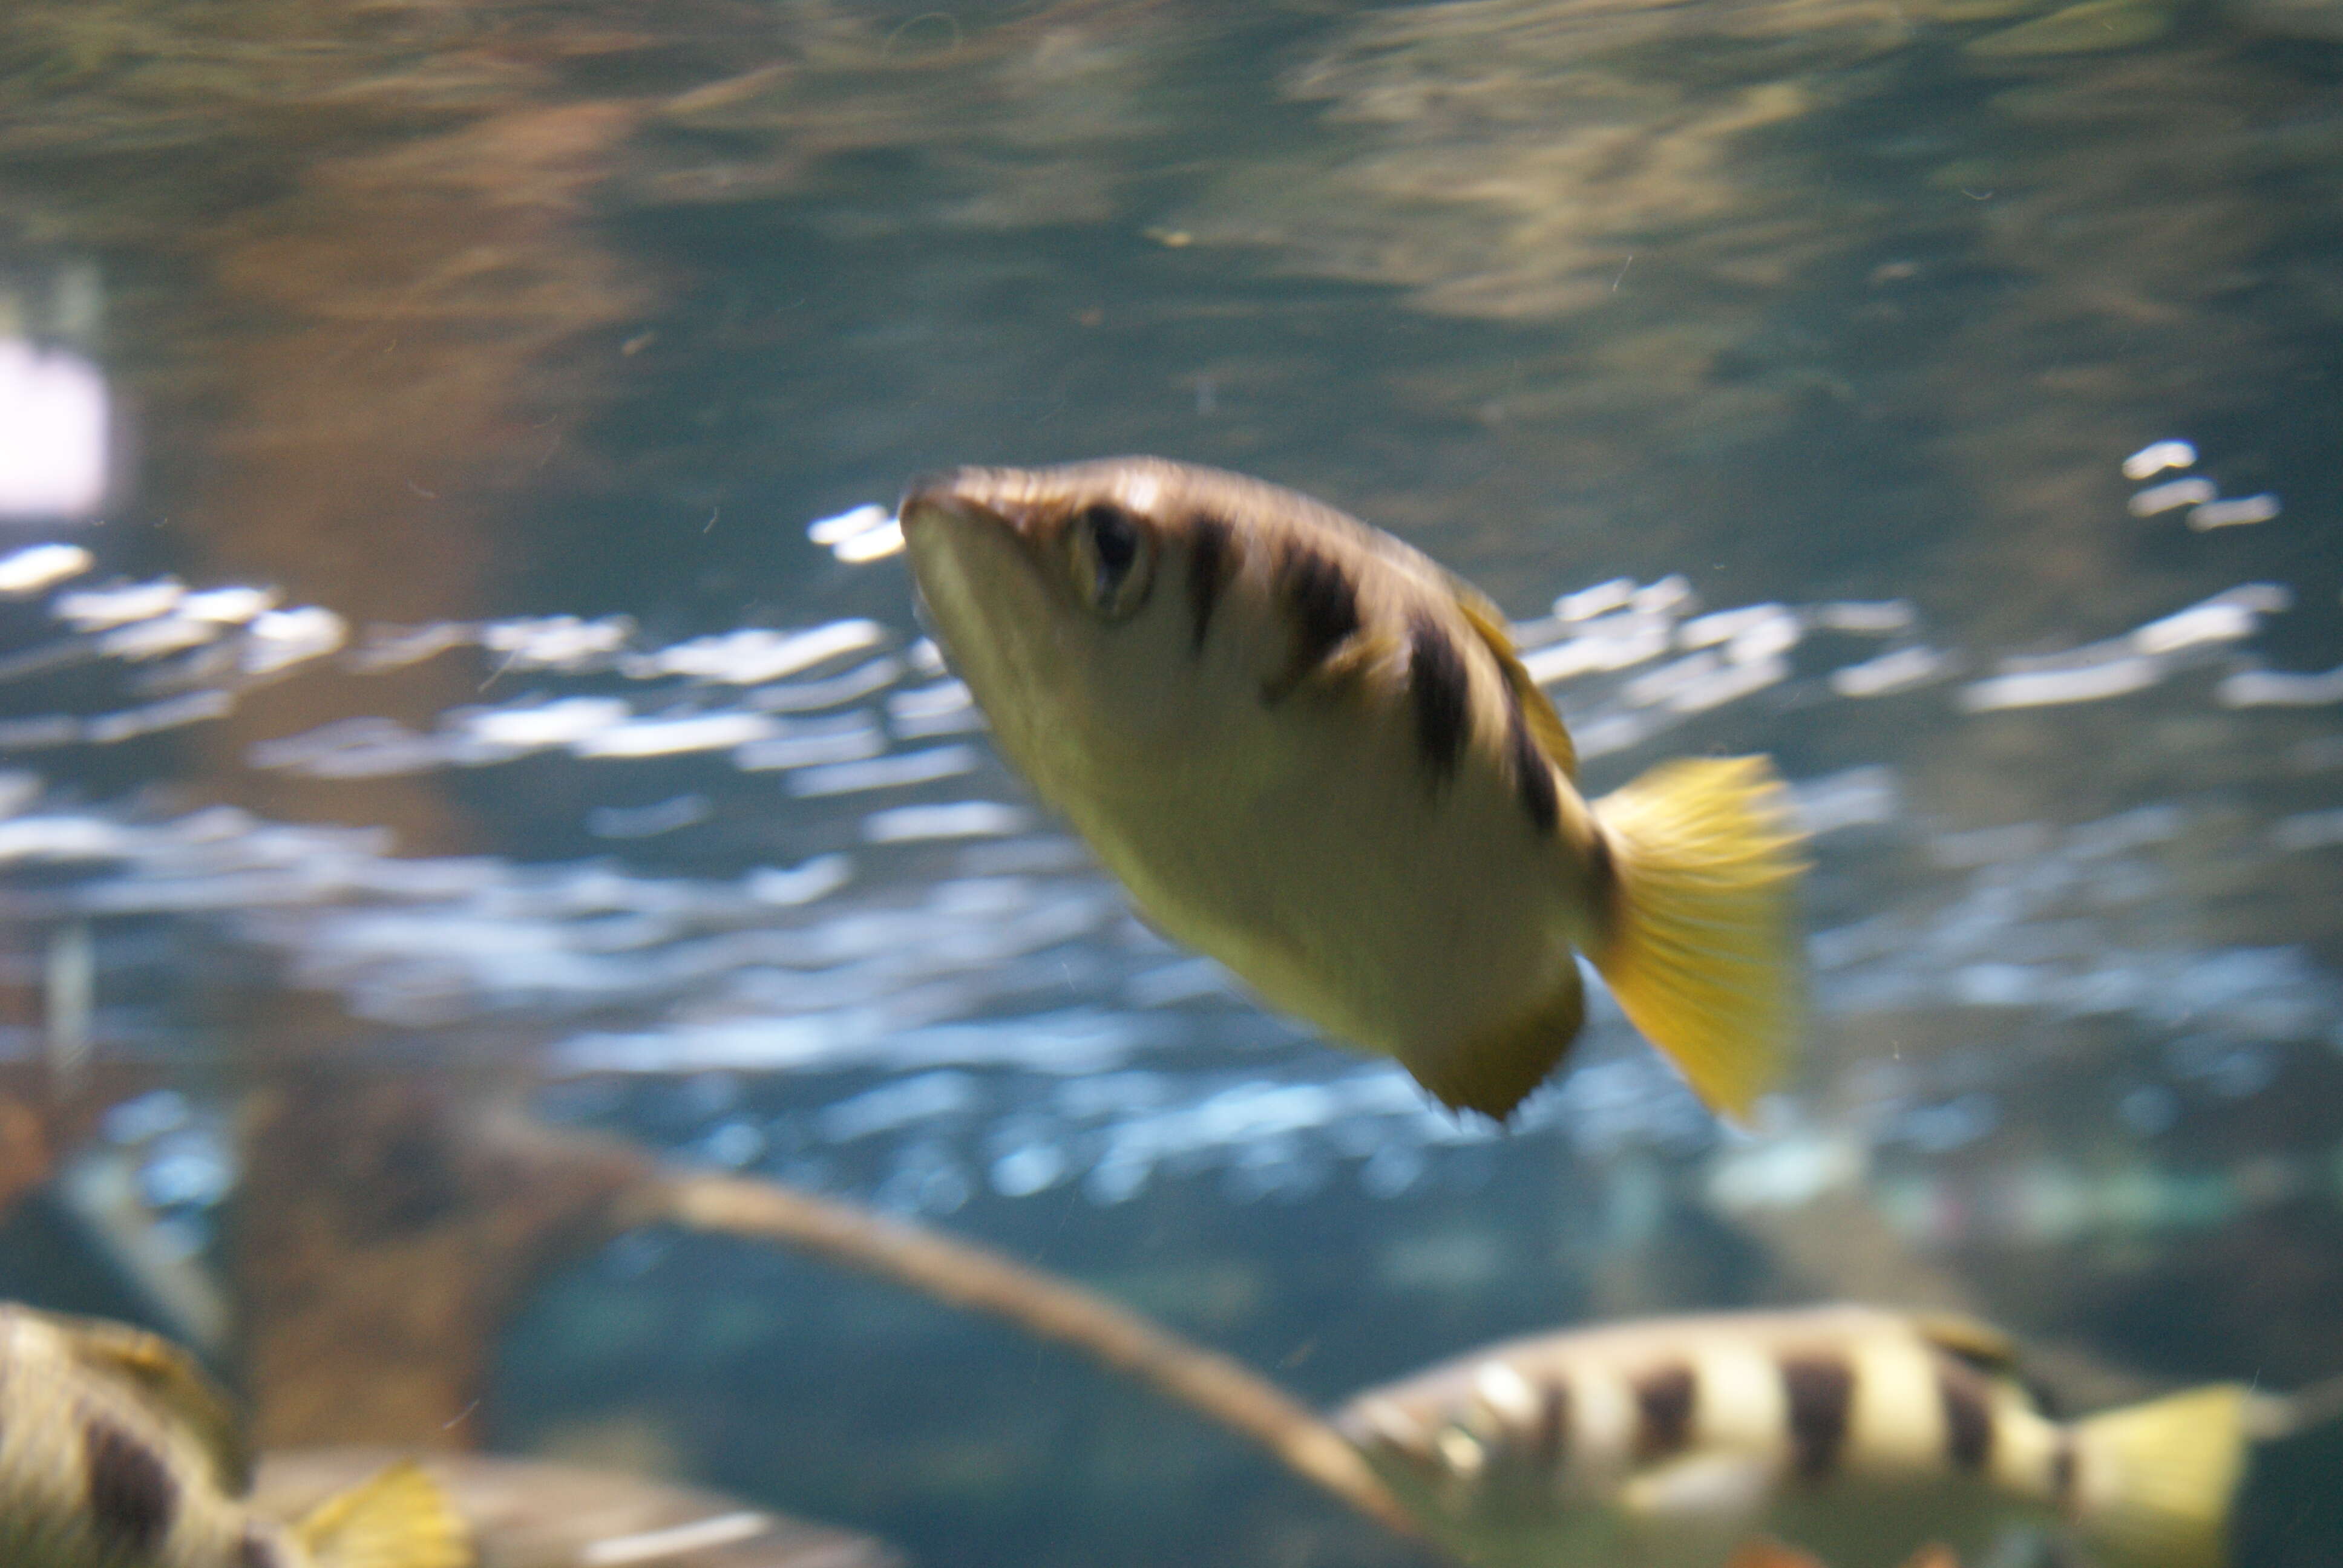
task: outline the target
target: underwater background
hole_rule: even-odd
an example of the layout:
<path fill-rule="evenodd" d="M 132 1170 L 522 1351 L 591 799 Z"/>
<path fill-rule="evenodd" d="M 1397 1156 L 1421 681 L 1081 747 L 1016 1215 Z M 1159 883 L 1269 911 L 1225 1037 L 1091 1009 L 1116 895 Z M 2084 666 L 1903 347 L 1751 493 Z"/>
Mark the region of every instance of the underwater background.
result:
<path fill-rule="evenodd" d="M 195 1342 L 250 1396 L 261 1442 L 466 1445 L 678 1478 L 880 1536 L 924 1565 L 1422 1563 L 1195 1416 L 1002 1327 L 766 1247 L 580 1217 L 603 1191 L 466 1142 L 479 1108 L 913 1216 L 1134 1305 L 1320 1404 L 1495 1337 L 1604 1317 L 1839 1298 L 1976 1312 L 2019 1333 L 2080 1407 L 2207 1378 L 2290 1390 L 2343 1369 L 2343 8 L 2338 0 L 1446 0 L 1446 4 L 612 0 L 15 0 L 0 12 L 0 1294 L 143 1321 Z M 1440 1111 L 1395 1067 L 1319 1043 L 1156 936 L 1001 763 L 920 627 L 888 515 L 914 472 L 1139 451 L 1237 468 L 1310 492 L 1405 538 L 1492 594 L 1576 737 L 1591 794 L 1680 753 L 1772 753 L 1815 839 L 1805 907 L 1815 1019 L 1795 1076 L 1745 1133 L 1721 1130 L 1604 1003 L 1565 1070 L 1505 1130 Z M 2238 1520 L 2243 1568 L 2343 1559 L 2343 1438 L 2329 1431 L 2261 1453 Z"/>

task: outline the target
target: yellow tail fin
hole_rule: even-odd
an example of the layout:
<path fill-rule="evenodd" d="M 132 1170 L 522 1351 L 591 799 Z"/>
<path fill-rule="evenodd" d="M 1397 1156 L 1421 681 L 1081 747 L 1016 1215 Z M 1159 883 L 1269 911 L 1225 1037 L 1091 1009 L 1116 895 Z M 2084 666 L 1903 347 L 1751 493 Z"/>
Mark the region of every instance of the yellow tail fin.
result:
<path fill-rule="evenodd" d="M 2223 1384 L 2188 1390 L 2139 1405 L 2112 1411 L 2081 1422 L 2076 1427 L 2078 1463 L 2078 1523 L 2111 1568 L 2217 1568 L 2227 1561 L 2227 1521 L 2245 1464 L 2251 1392 L 2241 1385 Z"/>
<path fill-rule="evenodd" d="M 364 1483 L 327 1500 L 293 1527 L 293 1533 L 321 1568 L 471 1568 L 476 1559 L 468 1529 L 438 1485 L 415 1462 L 403 1460 L 391 1465 Z"/>
<path fill-rule="evenodd" d="M 1671 1058 L 1705 1102 L 1738 1118 L 1781 1070 L 1801 1014 L 1800 954 L 1794 927 L 1791 889 L 1805 865 L 1785 789 L 1764 758 L 1742 758 L 1664 763 L 1594 804 L 1594 811 L 1610 846 L 1619 888 L 1606 941 L 1590 957 L 1633 1025 Z"/>

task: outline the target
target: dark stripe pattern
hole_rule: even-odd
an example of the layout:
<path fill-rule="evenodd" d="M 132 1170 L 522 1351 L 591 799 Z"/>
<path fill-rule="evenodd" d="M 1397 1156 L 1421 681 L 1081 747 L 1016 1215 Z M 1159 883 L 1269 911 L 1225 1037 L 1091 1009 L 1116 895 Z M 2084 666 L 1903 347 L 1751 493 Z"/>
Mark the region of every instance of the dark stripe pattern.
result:
<path fill-rule="evenodd" d="M 179 1503 L 178 1487 L 161 1459 L 133 1435 L 102 1417 L 88 1418 L 82 1432 L 90 1516 L 100 1533 L 119 1540 L 138 1553 L 152 1552 L 168 1533 Z"/>
<path fill-rule="evenodd" d="M 1508 715 L 1507 749 L 1521 805 L 1541 834 L 1552 835 L 1558 822 L 1558 800 L 1550 761 L 1531 735 L 1516 692 L 1507 689 Z"/>
<path fill-rule="evenodd" d="M 1994 1435 L 1994 1421 L 1986 1382 L 1969 1364 L 1946 1357 L 1937 1361 L 1936 1380 L 1943 1417 L 1946 1459 L 1956 1469 L 1971 1474 L 1982 1471 L 1990 1457 Z"/>
<path fill-rule="evenodd" d="M 1559 1377 L 1551 1377 L 1538 1385 L 1538 1408 L 1535 1423 L 1530 1434 L 1528 1455 L 1538 1474 L 1548 1477 L 1559 1473 L 1568 1458 L 1573 1392 L 1567 1382 Z"/>
<path fill-rule="evenodd" d="M 2075 1513 L 2077 1461 L 2073 1434 L 2061 1431 L 2058 1435 L 2051 1464 L 2051 1488 L 2053 1507 L 2063 1517 L 2072 1518 Z"/>
<path fill-rule="evenodd" d="M 238 1552 L 238 1568 L 283 1568 L 283 1560 L 275 1543 L 262 1534 L 259 1526 L 248 1526 L 240 1542 Z"/>
<path fill-rule="evenodd" d="M 1853 1368 L 1840 1357 L 1818 1355 L 1784 1357 L 1779 1369 L 1785 1399 L 1795 1473 L 1804 1481 L 1819 1482 L 1830 1475 L 1838 1464 L 1847 1436 L 1854 1381 Z"/>
<path fill-rule="evenodd" d="M 1295 547 L 1282 558 L 1278 585 L 1293 634 L 1292 662 L 1284 677 L 1266 695 L 1275 701 L 1326 660 L 1335 648 L 1357 630 L 1360 625 L 1355 586 L 1338 561 L 1305 547 Z"/>
<path fill-rule="evenodd" d="M 1229 522 L 1216 517 L 1203 514 L 1190 520 L 1190 547 L 1186 589 L 1192 618 L 1192 655 L 1200 655 L 1219 598 L 1232 573 L 1234 563 L 1234 529 Z"/>
<path fill-rule="evenodd" d="M 1681 1452 L 1690 1441 L 1697 1386 L 1693 1370 L 1685 1364 L 1674 1363 L 1656 1368 L 1632 1381 L 1639 1416 L 1639 1425 L 1635 1447 L 1638 1457 L 1646 1461 Z"/>
<path fill-rule="evenodd" d="M 1437 785 L 1453 777 L 1469 729 L 1470 678 L 1462 655 L 1442 627 L 1430 616 L 1419 611 L 1410 621 L 1410 699 L 1413 712 L 1416 748 Z"/>
<path fill-rule="evenodd" d="M 1607 833 L 1590 818 L 1591 833 L 1585 850 L 1588 887 L 1596 910 L 1606 917 L 1614 915 L 1620 894 L 1616 864 Z"/>

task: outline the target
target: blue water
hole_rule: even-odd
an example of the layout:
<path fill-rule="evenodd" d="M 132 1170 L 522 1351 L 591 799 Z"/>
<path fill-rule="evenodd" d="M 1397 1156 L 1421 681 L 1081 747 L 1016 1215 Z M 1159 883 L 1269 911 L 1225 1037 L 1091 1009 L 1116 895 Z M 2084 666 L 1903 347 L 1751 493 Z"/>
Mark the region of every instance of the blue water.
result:
<path fill-rule="evenodd" d="M 2285 1389 L 2343 1371 L 2342 550 L 2338 550 L 2343 23 L 2308 0 L 2063 14 L 2047 5 L 1483 0 L 1385 8 L 1151 4 L 387 6 L 321 34 L 273 9 L 19 0 L 1 25 L 0 333 L 53 424 L 0 430 L 0 477 L 31 487 L 0 531 L 0 855 L 14 1057 L 134 1067 L 119 1109 L 75 1135 L 130 1171 L 166 1252 L 216 1275 L 239 1195 L 232 1104 L 266 1062 L 319 1050 L 528 1085 L 544 1116 L 916 1215 L 1099 1284 L 1324 1402 L 1493 1336 L 1604 1315 L 1856 1294 L 1973 1310 L 2141 1385 L 2231 1376 Z M 1413 541 L 1495 596 L 1576 735 L 1593 792 L 1681 752 L 1771 751 L 1816 838 L 1806 910 L 1817 1017 L 1798 1073 L 1746 1136 L 1721 1132 L 1610 1011 L 1510 1131 L 1446 1116 L 1394 1069 L 1321 1045 L 1151 933 L 1001 762 L 921 628 L 883 516 L 914 471 L 1141 450 L 1237 467 L 1313 492 Z M 1242 1447 L 1001 1329 L 748 1249 L 641 1234 L 565 1271 L 518 1309 L 479 1422 L 498 1446 L 649 1462 L 894 1538 L 925 1563 L 1408 1561 Z M 2327 1562 L 2343 1528 L 2307 1494 L 2334 1444 L 2275 1449 L 2247 1501 L 2242 1563 Z M 105 422 L 70 403 L 85 370 L 105 378 Z"/>

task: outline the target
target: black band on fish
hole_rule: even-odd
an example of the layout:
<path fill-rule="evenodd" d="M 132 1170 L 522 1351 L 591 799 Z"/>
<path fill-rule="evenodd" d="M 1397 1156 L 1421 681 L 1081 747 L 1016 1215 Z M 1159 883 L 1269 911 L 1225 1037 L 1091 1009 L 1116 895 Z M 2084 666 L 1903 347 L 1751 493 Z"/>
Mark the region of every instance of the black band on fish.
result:
<path fill-rule="evenodd" d="M 1531 1435 L 1529 1455 L 1539 1475 L 1548 1477 L 1558 1475 L 1567 1461 L 1572 1412 L 1572 1391 L 1568 1382 L 1558 1376 L 1545 1379 L 1537 1386 L 1538 1406 L 1534 1428 Z"/>
<path fill-rule="evenodd" d="M 1470 728 L 1470 688 L 1468 669 L 1454 643 L 1435 619 L 1420 611 L 1411 618 L 1409 679 L 1417 750 L 1431 771 L 1435 784 L 1443 783 L 1454 775 Z"/>
<path fill-rule="evenodd" d="M 90 1515 L 101 1533 L 124 1542 L 141 1553 L 153 1550 L 168 1532 L 178 1507 L 178 1488 L 161 1458 L 131 1434 L 101 1417 L 91 1416 L 83 1428 L 83 1446 Z"/>
<path fill-rule="evenodd" d="M 1590 832 L 1584 852 L 1587 869 L 1588 885 L 1594 908 L 1602 918 L 1599 928 L 1607 930 L 1620 894 L 1617 867 L 1609 837 L 1600 823 L 1589 820 Z"/>
<path fill-rule="evenodd" d="M 2062 1518 L 2074 1518 L 2076 1512 L 2077 1458 L 2073 1434 L 2062 1429 L 2058 1433 L 2050 1465 L 2050 1492 L 2053 1507 Z"/>
<path fill-rule="evenodd" d="M 1190 519 L 1187 592 L 1192 617 L 1192 655 L 1201 655 L 1217 603 L 1234 566 L 1235 539 L 1233 527 L 1224 519 L 1208 514 Z"/>
<path fill-rule="evenodd" d="M 260 1533 L 258 1526 L 251 1526 L 246 1529 L 239 1543 L 238 1554 L 238 1568 L 283 1568 L 282 1557 L 275 1543 Z"/>
<path fill-rule="evenodd" d="M 1982 1471 L 1990 1456 L 1994 1434 L 1994 1421 L 1986 1382 L 1969 1364 L 1949 1357 L 1938 1358 L 1936 1380 L 1943 1417 L 1946 1457 L 1955 1468 L 1969 1473 Z"/>
<path fill-rule="evenodd" d="M 1508 719 L 1507 750 L 1516 791 L 1523 807 L 1541 834 L 1552 835 L 1558 823 L 1559 806 L 1551 761 L 1536 744 L 1521 707 L 1519 695 L 1507 686 Z"/>
<path fill-rule="evenodd" d="M 1785 1356 L 1779 1368 L 1785 1395 L 1795 1471 L 1801 1479 L 1814 1483 L 1826 1478 L 1837 1466 L 1847 1435 L 1855 1372 L 1846 1361 L 1835 1355 Z"/>
<path fill-rule="evenodd" d="M 1691 1367 L 1676 1363 L 1658 1368 L 1633 1381 L 1633 1389 L 1640 1419 L 1634 1451 L 1640 1460 L 1661 1458 L 1683 1450 L 1690 1442 L 1697 1384 Z"/>
<path fill-rule="evenodd" d="M 1293 646 L 1288 670 L 1262 692 L 1265 701 L 1274 703 L 1289 693 L 1302 678 L 1324 663 L 1336 648 L 1360 628 L 1356 587 L 1339 562 L 1312 549 L 1299 547 L 1290 549 L 1279 566 L 1278 587 L 1291 623 Z"/>

